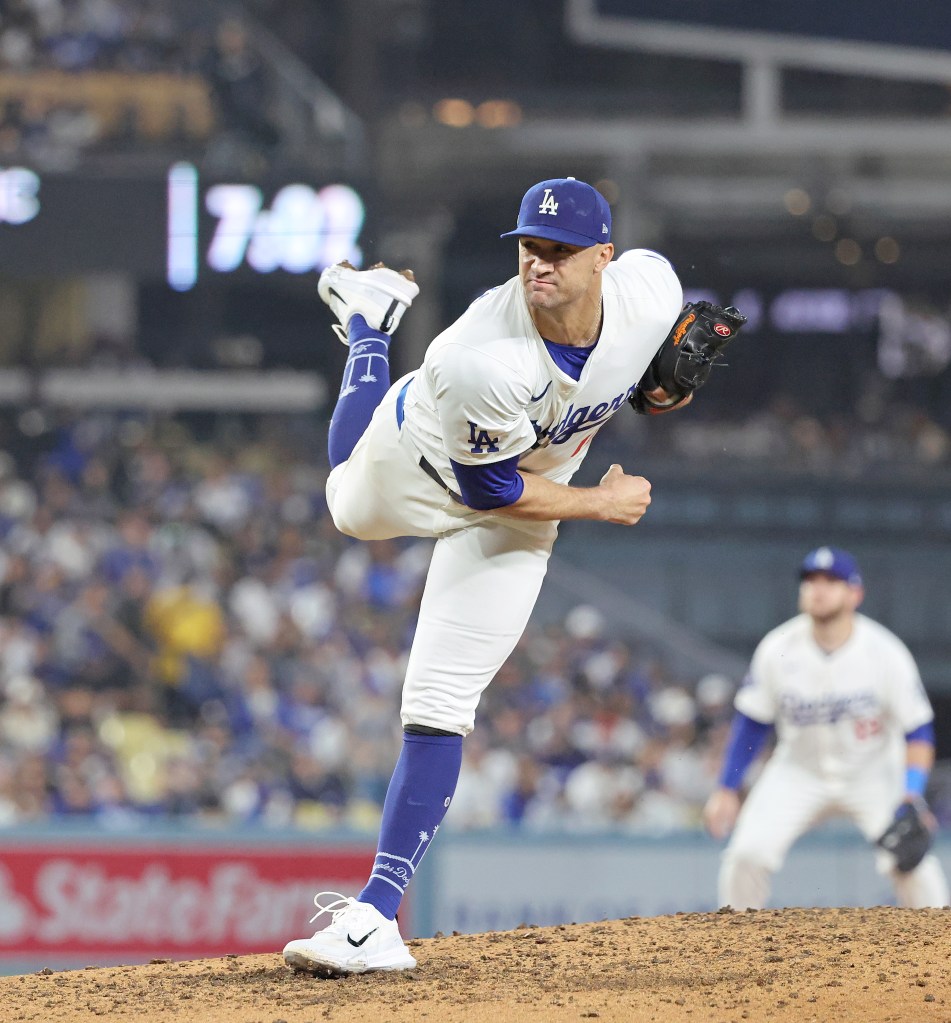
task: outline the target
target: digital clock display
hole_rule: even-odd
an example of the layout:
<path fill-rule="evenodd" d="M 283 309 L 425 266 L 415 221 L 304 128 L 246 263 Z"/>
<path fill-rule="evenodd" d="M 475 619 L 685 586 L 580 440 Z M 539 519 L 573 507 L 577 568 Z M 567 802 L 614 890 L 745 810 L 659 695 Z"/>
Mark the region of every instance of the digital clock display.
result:
<path fill-rule="evenodd" d="M 0 223 L 19 225 L 27 223 L 35 218 L 40 210 L 39 192 L 40 188 L 40 177 L 33 171 L 24 167 L 15 166 L 0 170 Z"/>
<path fill-rule="evenodd" d="M 350 182 L 303 182 L 285 177 L 259 181 L 204 179 L 196 165 L 179 161 L 160 173 L 144 176 L 100 176 L 41 172 L 23 165 L 0 166 L 0 273 L 7 277 L 59 276 L 106 271 L 122 271 L 145 283 L 163 280 L 175 291 L 187 292 L 207 281 L 270 275 L 275 281 L 296 277 L 345 259 L 360 267 L 364 261 L 361 240 L 368 214 L 365 194 Z"/>
<path fill-rule="evenodd" d="M 184 292 L 194 287 L 203 268 L 227 275 L 245 267 L 262 274 L 280 270 L 295 274 L 318 271 L 343 259 L 362 266 L 363 256 L 358 241 L 365 217 L 365 205 L 359 194 L 347 184 L 329 184 L 317 190 L 304 183 L 286 183 L 269 196 L 259 185 L 243 183 L 216 183 L 202 190 L 197 168 L 188 163 L 177 163 L 169 169 L 167 188 L 168 227 L 167 244 L 167 281 L 173 289 Z M 210 217 L 210 229 L 204 227 Z"/>

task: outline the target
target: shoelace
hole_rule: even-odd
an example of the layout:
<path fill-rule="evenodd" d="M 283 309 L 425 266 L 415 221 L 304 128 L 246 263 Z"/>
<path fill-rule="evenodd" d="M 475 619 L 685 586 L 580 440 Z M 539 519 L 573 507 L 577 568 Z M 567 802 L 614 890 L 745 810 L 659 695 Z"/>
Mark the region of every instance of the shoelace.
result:
<path fill-rule="evenodd" d="M 325 914 L 331 915 L 331 925 L 337 921 L 341 914 L 347 910 L 356 901 L 352 898 L 348 898 L 336 892 L 323 891 L 316 894 L 313 901 L 318 911 L 308 922 L 312 923 Z M 334 900 L 324 905 L 320 900 L 325 896 L 330 897 Z"/>

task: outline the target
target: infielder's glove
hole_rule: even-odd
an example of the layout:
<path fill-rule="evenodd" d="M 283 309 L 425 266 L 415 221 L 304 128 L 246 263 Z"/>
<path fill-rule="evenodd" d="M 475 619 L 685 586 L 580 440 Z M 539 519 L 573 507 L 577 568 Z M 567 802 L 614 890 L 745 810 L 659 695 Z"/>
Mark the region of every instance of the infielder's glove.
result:
<path fill-rule="evenodd" d="M 639 382 L 629 402 L 638 414 L 655 414 L 672 410 L 685 402 L 693 392 L 706 382 L 719 354 L 747 321 L 747 317 L 732 306 L 724 308 L 705 301 L 687 303 Z M 662 386 L 672 400 L 662 406 L 650 400 L 646 393 Z"/>
<path fill-rule="evenodd" d="M 933 840 L 933 833 L 926 820 L 927 809 L 913 802 L 903 802 L 896 810 L 893 821 L 880 837 L 876 844 L 894 856 L 896 869 L 901 873 L 908 873 L 918 866 L 931 847 Z"/>

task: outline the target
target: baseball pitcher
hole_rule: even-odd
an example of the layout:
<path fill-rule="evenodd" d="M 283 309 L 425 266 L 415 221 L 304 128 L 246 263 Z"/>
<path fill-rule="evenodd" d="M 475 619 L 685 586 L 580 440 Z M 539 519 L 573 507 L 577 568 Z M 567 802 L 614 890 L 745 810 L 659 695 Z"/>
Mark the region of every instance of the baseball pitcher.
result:
<path fill-rule="evenodd" d="M 739 312 L 702 303 L 684 308 L 681 285 L 668 260 L 654 252 L 636 248 L 614 259 L 610 205 L 592 186 L 571 177 L 540 182 L 525 193 L 512 237 L 518 237 L 518 275 L 484 295 L 430 344 L 421 368 L 390 384 L 388 354 L 391 337 L 419 290 L 411 272 L 376 266 L 362 272 L 345 263 L 324 270 L 317 290 L 339 321 L 337 333 L 350 349 L 329 433 L 328 507 L 339 531 L 363 540 L 417 535 L 436 539 L 402 691 L 403 747 L 385 798 L 378 849 L 369 880 L 356 899 L 320 892 L 314 902 L 331 923 L 311 937 L 290 941 L 283 956 L 294 968 L 333 974 L 414 967 L 395 920 L 400 901 L 451 802 L 460 769 L 463 737 L 472 730 L 479 697 L 518 642 L 537 598 L 560 519 L 592 519 L 634 526 L 650 504 L 650 482 L 613 464 L 594 488 L 569 486 L 599 429 L 626 403 L 645 415 L 684 406 L 706 380 L 719 352 L 746 320 Z"/>

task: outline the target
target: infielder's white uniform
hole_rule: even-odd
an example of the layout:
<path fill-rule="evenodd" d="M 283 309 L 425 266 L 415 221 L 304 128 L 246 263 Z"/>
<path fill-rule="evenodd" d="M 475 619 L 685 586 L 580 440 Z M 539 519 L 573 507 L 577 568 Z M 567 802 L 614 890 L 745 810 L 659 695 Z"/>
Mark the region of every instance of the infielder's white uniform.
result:
<path fill-rule="evenodd" d="M 758 722 L 776 725 L 776 748 L 749 793 L 723 857 L 719 881 L 719 903 L 738 909 L 763 908 L 769 895 L 771 875 L 780 868 L 790 847 L 802 834 L 827 816 L 841 815 L 851 819 L 871 842 L 879 838 L 904 795 L 905 735 L 933 720 L 933 713 L 911 652 L 891 631 L 861 614 L 855 614 L 853 633 L 844 645 L 829 655 L 814 641 L 812 619 L 803 613 L 768 633 L 755 650 L 749 675 L 735 697 L 735 709 Z M 891 871 L 898 902 L 909 907 L 946 906 L 949 902 L 948 884 L 938 859 L 930 853 L 914 871 L 906 874 Z M 888 853 L 878 852 L 879 871 L 887 874 L 892 866 Z"/>
<path fill-rule="evenodd" d="M 558 522 L 520 520 L 464 507 L 445 490 L 459 492 L 449 459 L 466 465 L 487 464 L 521 454 L 518 468 L 566 484 L 579 467 L 595 434 L 625 403 L 683 307 L 682 287 L 669 262 L 654 252 L 630 249 L 606 267 L 602 274 L 603 327 L 578 381 L 557 367 L 531 319 L 518 276 L 478 298 L 460 318 L 431 343 L 421 368 L 393 383 L 348 460 L 332 470 L 327 483 L 328 506 L 339 531 L 366 540 L 405 536 L 437 537 L 404 684 L 401 721 L 469 734 L 481 693 L 510 654 L 526 626 L 542 583 Z"/>

